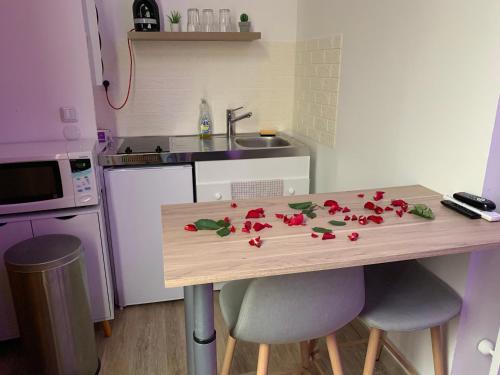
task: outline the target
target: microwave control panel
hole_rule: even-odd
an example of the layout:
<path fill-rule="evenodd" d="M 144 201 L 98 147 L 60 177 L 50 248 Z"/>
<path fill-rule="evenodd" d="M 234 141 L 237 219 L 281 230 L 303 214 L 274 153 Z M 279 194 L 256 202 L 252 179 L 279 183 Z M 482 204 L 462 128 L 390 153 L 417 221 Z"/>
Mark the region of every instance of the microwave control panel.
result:
<path fill-rule="evenodd" d="M 81 158 L 83 159 L 72 159 L 70 160 L 76 206 L 83 206 L 97 204 L 98 202 L 98 193 L 96 183 L 96 179 L 91 159 Z"/>

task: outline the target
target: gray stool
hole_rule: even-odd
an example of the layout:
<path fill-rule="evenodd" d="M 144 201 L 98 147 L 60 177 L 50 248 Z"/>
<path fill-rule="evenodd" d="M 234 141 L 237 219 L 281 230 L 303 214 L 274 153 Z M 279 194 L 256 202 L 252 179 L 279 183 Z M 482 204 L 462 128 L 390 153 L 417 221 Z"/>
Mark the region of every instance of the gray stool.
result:
<path fill-rule="evenodd" d="M 343 373 L 335 335 L 335 331 L 353 320 L 362 309 L 365 301 L 363 271 L 361 267 L 342 269 L 230 282 L 223 287 L 220 294 L 220 305 L 224 319 L 229 329 L 229 336 L 221 375 L 228 375 L 229 373 L 237 339 L 260 344 L 257 371 L 257 375 L 267 375 L 270 344 L 275 344 L 299 342 L 303 343 L 316 338 L 326 336 L 329 355 L 334 374 L 339 375 Z"/>
<path fill-rule="evenodd" d="M 382 334 L 386 331 L 400 331 L 407 332 L 431 328 L 435 375 L 444 375 L 444 365 L 441 340 L 441 326 L 460 313 L 462 302 L 460 296 L 444 282 L 431 272 L 415 261 L 408 261 L 370 266 L 365 268 L 366 296 L 366 304 L 360 318 L 371 328 L 363 375 L 372 375 L 373 373 Z"/>

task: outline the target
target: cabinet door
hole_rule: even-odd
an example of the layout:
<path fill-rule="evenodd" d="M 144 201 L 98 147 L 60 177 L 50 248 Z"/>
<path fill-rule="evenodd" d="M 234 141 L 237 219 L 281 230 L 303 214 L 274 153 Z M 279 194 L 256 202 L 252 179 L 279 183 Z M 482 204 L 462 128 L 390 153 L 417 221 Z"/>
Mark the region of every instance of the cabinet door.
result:
<path fill-rule="evenodd" d="M 108 294 L 106 278 L 111 276 L 106 274 L 106 270 L 99 221 L 99 217 L 97 213 L 88 213 L 79 215 L 33 220 L 32 221 L 33 232 L 35 236 L 51 234 L 64 234 L 73 235 L 79 238 L 82 242 L 84 250 L 88 285 L 91 309 L 93 318 L 96 322 L 107 319 L 111 316 L 109 294 Z"/>
<path fill-rule="evenodd" d="M 22 241 L 33 237 L 31 223 L 28 221 L 20 222 L 0 223 L 0 340 L 10 339 L 19 336 L 17 321 L 10 289 L 7 273 L 3 259 L 4 253 L 12 246 Z"/>

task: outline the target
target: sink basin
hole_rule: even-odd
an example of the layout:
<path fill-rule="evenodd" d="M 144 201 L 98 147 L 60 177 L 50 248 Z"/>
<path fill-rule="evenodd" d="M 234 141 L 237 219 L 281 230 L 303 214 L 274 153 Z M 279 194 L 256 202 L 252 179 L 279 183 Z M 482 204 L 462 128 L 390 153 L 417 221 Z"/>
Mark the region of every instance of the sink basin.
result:
<path fill-rule="evenodd" d="M 291 144 L 286 140 L 280 137 L 274 136 L 276 137 L 246 137 L 236 138 L 235 141 L 236 144 L 242 147 L 249 148 L 272 148 L 287 147 Z"/>

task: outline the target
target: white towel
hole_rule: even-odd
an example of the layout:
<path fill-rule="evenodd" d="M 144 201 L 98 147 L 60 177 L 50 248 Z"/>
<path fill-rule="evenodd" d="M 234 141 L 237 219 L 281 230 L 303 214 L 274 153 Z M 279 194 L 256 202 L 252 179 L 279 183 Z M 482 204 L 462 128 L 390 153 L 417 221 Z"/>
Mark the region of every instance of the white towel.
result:
<path fill-rule="evenodd" d="M 231 196 L 233 200 L 248 199 L 257 198 L 276 197 L 283 196 L 283 180 L 257 180 L 253 181 L 235 182 L 231 183 Z"/>

